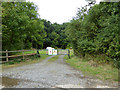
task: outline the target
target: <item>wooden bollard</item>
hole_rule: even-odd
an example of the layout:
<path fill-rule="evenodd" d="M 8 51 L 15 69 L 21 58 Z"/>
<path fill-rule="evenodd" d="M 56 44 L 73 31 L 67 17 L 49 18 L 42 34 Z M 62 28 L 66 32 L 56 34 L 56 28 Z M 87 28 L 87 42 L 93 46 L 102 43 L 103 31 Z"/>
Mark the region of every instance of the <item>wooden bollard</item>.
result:
<path fill-rule="evenodd" d="M 8 62 L 9 61 L 8 58 L 8 50 L 6 50 L 6 61 Z"/>
<path fill-rule="evenodd" d="M 23 61 L 24 59 L 24 49 L 23 51 Z"/>

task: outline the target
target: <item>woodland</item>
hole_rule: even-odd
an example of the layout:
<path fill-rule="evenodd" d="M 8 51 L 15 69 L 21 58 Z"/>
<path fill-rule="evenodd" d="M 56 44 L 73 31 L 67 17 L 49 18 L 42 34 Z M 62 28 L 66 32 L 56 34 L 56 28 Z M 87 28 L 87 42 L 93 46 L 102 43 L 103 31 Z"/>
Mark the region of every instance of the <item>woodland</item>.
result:
<path fill-rule="evenodd" d="M 50 22 L 41 18 L 38 12 L 38 8 L 34 3 L 30 2 L 2 2 L 0 8 L 2 8 L 2 50 L 14 50 L 31 49 L 35 48 L 36 49 L 44 49 L 49 46 L 56 48 L 60 48 L 64 49 L 72 47 L 73 51 L 74 49 L 74 54 L 79 57 L 83 57 L 87 55 L 90 55 L 96 57 L 96 56 L 100 56 L 105 58 L 104 61 L 107 62 L 114 62 L 114 66 L 119 68 L 120 66 L 120 21 L 120 2 L 101 2 L 100 4 L 96 4 L 93 2 L 83 7 L 79 8 L 78 9 L 76 16 L 69 22 L 61 24 L 53 23 Z"/>

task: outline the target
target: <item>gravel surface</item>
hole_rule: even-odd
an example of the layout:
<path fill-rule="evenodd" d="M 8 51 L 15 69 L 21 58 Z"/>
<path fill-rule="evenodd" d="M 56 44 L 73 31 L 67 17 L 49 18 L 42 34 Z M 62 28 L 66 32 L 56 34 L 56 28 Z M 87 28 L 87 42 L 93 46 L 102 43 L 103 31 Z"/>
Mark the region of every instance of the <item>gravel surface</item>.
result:
<path fill-rule="evenodd" d="M 59 59 L 54 62 L 48 62 L 48 60 L 55 56 L 51 56 L 39 63 L 35 64 L 28 65 L 6 69 L 4 70 L 2 75 L 0 76 L 7 77 L 8 77 L 12 79 L 16 79 L 20 81 L 16 84 L 18 85 L 9 86 L 5 86 L 3 87 L 16 88 L 112 88 L 110 87 L 115 88 L 117 87 L 117 84 L 108 82 L 104 82 L 100 80 L 88 77 L 86 77 L 79 71 L 74 69 L 64 62 L 63 57 L 64 59 L 64 55 L 59 56 Z"/>

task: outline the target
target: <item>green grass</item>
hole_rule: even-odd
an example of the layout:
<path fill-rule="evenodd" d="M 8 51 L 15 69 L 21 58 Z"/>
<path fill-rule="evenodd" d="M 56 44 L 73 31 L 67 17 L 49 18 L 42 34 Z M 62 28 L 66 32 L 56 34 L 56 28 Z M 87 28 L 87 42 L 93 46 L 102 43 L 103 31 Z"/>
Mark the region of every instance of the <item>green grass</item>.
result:
<path fill-rule="evenodd" d="M 73 49 L 69 49 L 70 51 L 70 57 L 73 57 L 74 56 L 74 52 Z"/>
<path fill-rule="evenodd" d="M 39 53 L 42 54 L 46 54 L 47 51 L 45 50 L 39 50 Z"/>
<path fill-rule="evenodd" d="M 86 58 L 79 58 L 74 56 L 70 59 L 69 60 L 67 56 L 65 56 L 64 59 L 66 59 L 66 63 L 68 63 L 68 64 L 76 69 L 77 69 L 81 71 L 82 71 L 85 76 L 89 76 L 98 78 L 102 80 L 105 80 L 118 81 L 118 69 L 113 67 L 109 64 L 99 64 L 96 62 L 92 60 L 88 61 L 84 59 Z"/>
<path fill-rule="evenodd" d="M 37 53 L 37 50 L 32 50 L 34 51 L 25 51 L 24 54 L 28 54 Z M 11 54 L 15 55 L 22 55 L 24 53 L 22 52 L 16 52 Z M 46 50 L 39 50 L 39 53 L 42 54 L 46 54 Z"/>
<path fill-rule="evenodd" d="M 24 51 L 24 54 L 29 54 L 36 53 L 36 51 Z M 11 54 L 13 55 L 23 55 L 23 52 L 15 52 L 13 53 Z"/>
<path fill-rule="evenodd" d="M 22 57 L 21 59 L 19 58 L 20 59 L 17 58 L 12 60 L 14 61 L 7 62 L 3 64 L 2 63 L 2 67 L 3 69 L 15 67 L 25 65 L 31 64 L 38 63 L 47 58 L 48 57 L 50 56 L 47 55 L 41 55 L 41 57 L 32 56 L 26 57 L 23 61 Z"/>
<path fill-rule="evenodd" d="M 57 55 L 48 60 L 48 62 L 52 62 L 56 61 L 59 57 L 59 55 Z"/>

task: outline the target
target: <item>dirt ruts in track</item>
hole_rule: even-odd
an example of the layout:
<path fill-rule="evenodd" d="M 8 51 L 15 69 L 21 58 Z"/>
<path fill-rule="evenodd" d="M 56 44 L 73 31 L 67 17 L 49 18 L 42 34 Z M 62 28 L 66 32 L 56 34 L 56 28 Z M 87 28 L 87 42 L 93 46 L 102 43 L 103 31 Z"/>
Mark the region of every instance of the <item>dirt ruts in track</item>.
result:
<path fill-rule="evenodd" d="M 5 77 L 12 79 L 14 79 L 18 80 L 17 84 L 11 86 L 9 85 L 3 87 L 16 88 L 104 88 L 117 87 L 117 85 L 112 83 L 106 82 L 104 82 L 100 80 L 92 78 L 86 77 L 79 71 L 74 69 L 67 64 L 65 62 L 63 58 L 64 58 L 64 55 L 59 56 L 59 59 L 54 62 L 48 62 L 48 60 L 55 56 L 51 56 L 39 63 L 28 65 L 23 66 L 19 67 L 15 67 L 10 69 L 5 69 L 2 76 Z"/>

